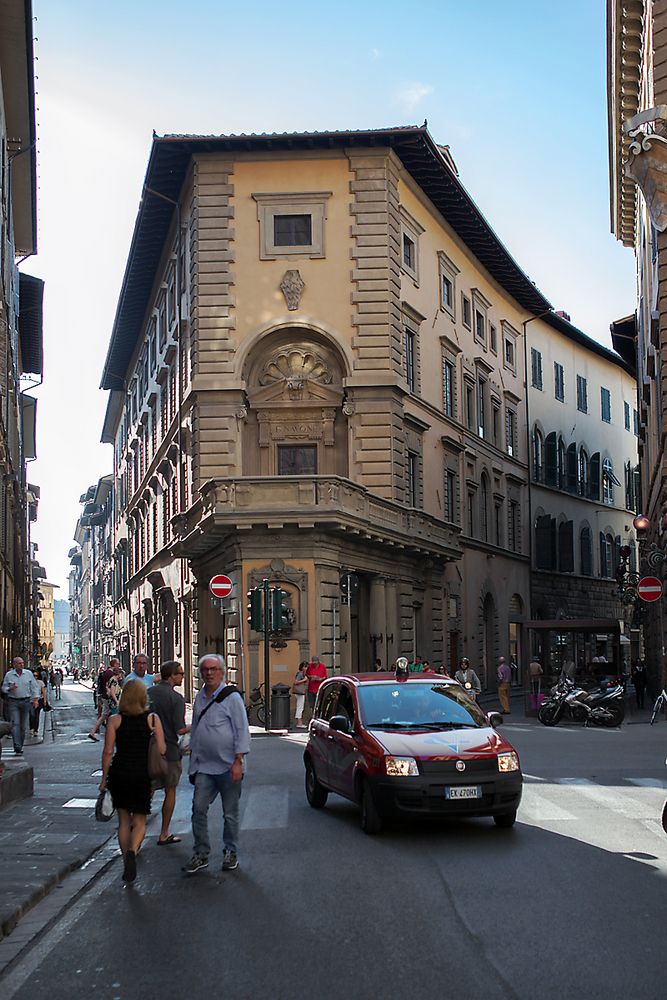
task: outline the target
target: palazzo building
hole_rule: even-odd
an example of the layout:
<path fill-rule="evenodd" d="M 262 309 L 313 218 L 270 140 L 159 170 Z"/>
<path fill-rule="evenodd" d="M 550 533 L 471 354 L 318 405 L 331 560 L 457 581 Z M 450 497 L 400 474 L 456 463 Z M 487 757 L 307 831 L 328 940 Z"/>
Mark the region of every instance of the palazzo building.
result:
<path fill-rule="evenodd" d="M 489 686 L 495 684 L 495 660 L 502 653 L 524 663 L 520 624 L 530 616 L 529 440 L 525 399 L 525 324 L 552 307 L 506 250 L 464 188 L 448 148 L 438 146 L 424 127 L 372 131 L 281 135 L 155 136 L 102 379 L 109 396 L 102 438 L 114 448 L 112 551 L 116 628 L 155 662 L 176 654 L 186 665 L 186 693 L 192 693 L 192 660 L 206 650 L 223 651 L 243 688 L 258 683 L 264 642 L 246 623 L 246 592 L 266 579 L 287 593 L 284 627 L 270 645 L 271 681 L 290 681 L 298 663 L 316 652 L 330 668 L 357 671 L 392 663 L 399 654 L 453 665 L 465 651 Z M 226 602 L 212 599 L 207 584 L 217 572 L 230 576 L 235 590 Z"/>

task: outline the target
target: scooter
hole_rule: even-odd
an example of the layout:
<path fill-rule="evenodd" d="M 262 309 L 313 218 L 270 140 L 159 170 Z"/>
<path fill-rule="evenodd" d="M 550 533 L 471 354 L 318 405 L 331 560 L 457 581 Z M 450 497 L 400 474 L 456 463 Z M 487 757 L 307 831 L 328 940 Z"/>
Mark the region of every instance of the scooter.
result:
<path fill-rule="evenodd" d="M 604 686 L 588 691 L 580 687 L 567 678 L 561 678 L 556 687 L 552 689 L 550 697 L 543 702 L 538 712 L 538 721 L 547 726 L 555 726 L 565 716 L 574 721 L 583 721 L 585 726 L 592 724 L 597 726 L 614 727 L 622 723 L 625 713 L 624 693 L 622 685 Z"/>

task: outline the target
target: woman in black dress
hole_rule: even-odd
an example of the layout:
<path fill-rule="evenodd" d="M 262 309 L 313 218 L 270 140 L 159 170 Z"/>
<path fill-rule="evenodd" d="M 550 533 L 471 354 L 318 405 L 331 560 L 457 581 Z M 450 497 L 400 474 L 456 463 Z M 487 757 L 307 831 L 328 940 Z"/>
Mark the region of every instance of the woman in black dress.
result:
<path fill-rule="evenodd" d="M 123 881 L 132 882 L 136 876 L 136 855 L 144 839 L 146 819 L 151 810 L 151 780 L 148 773 L 148 759 L 149 741 L 154 734 L 160 754 L 167 753 L 162 725 L 158 717 L 148 711 L 147 687 L 140 679 L 125 683 L 119 702 L 119 714 L 108 719 L 102 762 L 103 774 L 99 789 L 108 787 L 119 819 L 118 838 L 124 860 Z"/>

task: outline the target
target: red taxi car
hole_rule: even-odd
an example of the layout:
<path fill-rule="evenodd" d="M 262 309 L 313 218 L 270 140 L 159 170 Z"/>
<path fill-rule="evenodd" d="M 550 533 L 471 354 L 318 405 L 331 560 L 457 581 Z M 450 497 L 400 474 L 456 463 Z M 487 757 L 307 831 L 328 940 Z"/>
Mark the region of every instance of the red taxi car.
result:
<path fill-rule="evenodd" d="M 407 680 L 387 674 L 375 673 L 330 678 L 320 686 L 304 754 L 306 794 L 312 808 L 323 808 L 331 791 L 359 804 L 361 827 L 367 834 L 378 833 L 387 815 L 490 816 L 500 828 L 514 825 L 522 791 L 522 777 L 518 754 L 495 728 L 503 718 L 499 713 L 485 714 L 457 682 L 431 674 L 411 674 Z"/>

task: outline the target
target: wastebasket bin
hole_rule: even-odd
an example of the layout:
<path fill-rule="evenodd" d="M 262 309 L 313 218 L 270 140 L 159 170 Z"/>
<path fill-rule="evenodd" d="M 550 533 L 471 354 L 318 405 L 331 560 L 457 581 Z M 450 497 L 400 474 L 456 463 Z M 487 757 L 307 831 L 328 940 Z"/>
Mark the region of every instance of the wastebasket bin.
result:
<path fill-rule="evenodd" d="M 288 729 L 290 725 L 290 686 L 279 683 L 272 686 L 271 693 L 271 729 Z"/>

